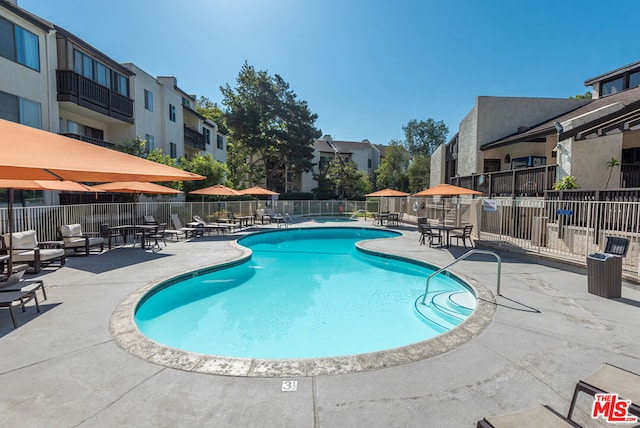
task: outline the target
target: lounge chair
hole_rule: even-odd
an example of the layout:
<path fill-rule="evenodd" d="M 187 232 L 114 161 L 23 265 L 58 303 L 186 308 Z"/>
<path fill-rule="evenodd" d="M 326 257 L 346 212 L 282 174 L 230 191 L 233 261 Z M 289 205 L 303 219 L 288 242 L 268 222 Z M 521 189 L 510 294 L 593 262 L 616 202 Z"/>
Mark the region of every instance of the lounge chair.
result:
<path fill-rule="evenodd" d="M 270 215 L 266 213 L 264 209 L 257 209 L 255 213 L 255 222 L 257 225 L 257 221 L 260 220 L 261 224 L 265 224 L 265 222 L 270 223 L 271 223 L 271 217 Z"/>
<path fill-rule="evenodd" d="M 631 400 L 631 405 L 627 408 L 627 412 L 640 417 L 640 375 L 607 363 L 603 363 L 598 369 L 587 377 L 579 381 L 576 385 L 567 417 L 571 419 L 576 402 L 577 397 L 579 392 L 584 392 L 595 397 L 596 394 L 614 393 L 618 395 L 620 400 Z"/>
<path fill-rule="evenodd" d="M 13 233 L 13 246 L 11 250 L 12 259 L 13 263 L 23 263 L 27 264 L 33 268 L 34 273 L 39 273 L 44 266 L 58 261 L 60 267 L 65 265 L 66 256 L 63 242 L 59 241 L 38 241 L 35 230 L 26 230 L 28 231 L 16 232 Z M 5 249 L 9 248 L 10 241 L 9 234 L 5 234 L 2 241 Z"/>
<path fill-rule="evenodd" d="M 34 289 L 30 291 L 14 291 L 10 292 L 0 293 L 0 307 L 5 307 L 9 309 L 10 314 L 14 328 L 17 328 L 17 324 L 13 310 L 14 304 L 17 303 L 21 306 L 23 312 L 25 312 L 25 304 L 34 299 L 35 303 L 37 312 L 41 312 L 40 311 L 39 305 L 36 294 Z"/>
<path fill-rule="evenodd" d="M 26 271 L 20 271 L 10 275 L 5 281 L 0 281 L 0 293 L 12 292 L 19 291 L 34 291 L 40 289 L 43 295 L 43 300 L 47 300 L 46 292 L 44 286 L 44 281 L 39 279 L 31 280 L 27 280 L 21 279 Z"/>
<path fill-rule="evenodd" d="M 89 256 L 91 248 L 99 247 L 101 253 L 104 249 L 105 240 L 101 237 L 97 236 L 91 236 L 88 234 L 82 232 L 82 226 L 79 224 L 71 224 L 60 226 L 59 231 L 60 237 L 64 244 L 65 251 L 71 249 L 74 253 L 83 252 L 85 256 Z"/>
<path fill-rule="evenodd" d="M 181 222 L 177 214 L 171 214 L 170 216 L 172 224 L 175 229 L 166 229 L 164 233 L 176 236 L 177 241 L 179 235 L 184 235 L 186 238 L 195 237 L 203 233 L 202 232 L 203 228 L 195 227 L 183 227 Z"/>
<path fill-rule="evenodd" d="M 194 222 L 189 224 L 195 227 L 202 227 L 205 232 L 209 232 L 216 231 L 217 234 L 223 233 L 227 231 L 233 230 L 234 226 L 233 224 L 225 223 L 226 224 L 214 223 L 208 223 L 199 216 L 197 215 L 192 216 Z"/>
<path fill-rule="evenodd" d="M 546 428 L 565 427 L 580 427 L 580 425 L 565 417 L 551 407 L 542 405 L 536 407 L 497 416 L 487 417 L 477 422 L 477 428 L 510 428 L 514 427 L 523 428 L 537 428 L 542 427 Z"/>

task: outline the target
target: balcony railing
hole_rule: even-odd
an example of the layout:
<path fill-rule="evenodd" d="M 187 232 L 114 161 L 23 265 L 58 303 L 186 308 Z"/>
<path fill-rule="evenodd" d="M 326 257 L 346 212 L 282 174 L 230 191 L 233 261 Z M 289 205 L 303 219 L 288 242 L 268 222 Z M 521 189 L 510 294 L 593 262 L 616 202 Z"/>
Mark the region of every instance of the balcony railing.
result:
<path fill-rule="evenodd" d="M 205 136 L 194 129 L 190 128 L 185 125 L 184 128 L 184 142 L 188 145 L 202 151 L 206 151 L 206 143 Z"/>
<path fill-rule="evenodd" d="M 556 179 L 556 165 L 547 165 L 549 166 L 536 167 L 480 174 L 474 174 L 470 176 L 452 177 L 450 182 L 455 185 L 483 192 L 484 196 L 543 196 L 545 191 L 552 190 Z"/>
<path fill-rule="evenodd" d="M 115 149 L 115 144 L 107 142 L 106 141 L 81 135 L 77 134 L 69 133 L 62 133 L 61 135 L 95 145 L 111 149 Z"/>
<path fill-rule="evenodd" d="M 130 123 L 134 123 L 133 112 L 133 100 L 107 88 L 81 75 L 70 70 L 56 70 L 57 86 L 57 95 L 58 101 L 69 101 L 98 112 Z"/>

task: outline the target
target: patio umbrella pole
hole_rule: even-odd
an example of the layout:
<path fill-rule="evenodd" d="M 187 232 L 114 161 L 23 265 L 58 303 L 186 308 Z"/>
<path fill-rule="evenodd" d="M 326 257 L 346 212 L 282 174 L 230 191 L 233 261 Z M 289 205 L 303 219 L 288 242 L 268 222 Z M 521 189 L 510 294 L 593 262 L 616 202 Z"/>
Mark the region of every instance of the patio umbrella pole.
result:
<path fill-rule="evenodd" d="M 13 200 L 14 192 L 13 188 L 8 188 L 8 220 L 9 226 L 8 224 L 9 236 L 9 246 L 8 255 L 9 257 L 7 263 L 7 272 L 8 276 L 12 274 L 12 262 L 13 262 L 12 258 L 13 238 Z"/>

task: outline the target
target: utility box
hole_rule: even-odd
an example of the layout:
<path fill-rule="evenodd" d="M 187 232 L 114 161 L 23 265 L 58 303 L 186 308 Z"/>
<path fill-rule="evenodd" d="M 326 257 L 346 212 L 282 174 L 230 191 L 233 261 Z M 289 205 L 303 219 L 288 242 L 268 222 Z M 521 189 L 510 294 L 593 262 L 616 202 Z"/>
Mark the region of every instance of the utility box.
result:
<path fill-rule="evenodd" d="M 531 241 L 532 245 L 541 246 L 546 247 L 548 240 L 547 233 L 548 217 L 533 217 L 532 230 Z"/>
<path fill-rule="evenodd" d="M 587 256 L 587 264 L 588 292 L 602 297 L 611 298 L 617 298 L 621 297 L 622 282 L 622 259 L 626 255 L 629 243 L 629 239 L 617 237 L 607 237 L 607 242 L 604 253 L 592 253 Z"/>

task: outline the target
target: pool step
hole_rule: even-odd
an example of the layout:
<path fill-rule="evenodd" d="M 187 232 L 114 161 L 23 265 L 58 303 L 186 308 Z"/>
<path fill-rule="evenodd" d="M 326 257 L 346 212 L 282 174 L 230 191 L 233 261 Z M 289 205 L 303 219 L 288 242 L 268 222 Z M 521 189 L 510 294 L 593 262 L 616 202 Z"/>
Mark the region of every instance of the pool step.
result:
<path fill-rule="evenodd" d="M 430 294 L 426 305 L 421 304 L 422 296 L 417 299 L 415 305 L 416 312 L 420 315 L 421 319 L 431 326 L 436 328 L 441 331 L 447 331 L 459 325 L 474 310 L 470 307 L 474 302 L 467 301 L 460 295 L 465 293 L 447 291 Z"/>

